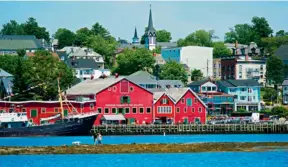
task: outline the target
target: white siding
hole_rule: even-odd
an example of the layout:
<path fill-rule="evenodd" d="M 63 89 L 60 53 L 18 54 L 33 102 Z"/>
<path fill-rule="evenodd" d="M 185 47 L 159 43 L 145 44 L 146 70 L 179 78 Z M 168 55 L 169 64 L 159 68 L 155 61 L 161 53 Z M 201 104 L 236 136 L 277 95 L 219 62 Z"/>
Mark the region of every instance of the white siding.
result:
<path fill-rule="evenodd" d="M 236 70 L 235 79 L 252 79 L 248 77 L 249 74 L 247 72 L 248 69 L 252 69 L 257 70 L 255 69 L 259 70 L 259 75 L 260 77 L 258 81 L 259 83 L 263 83 L 264 85 L 265 81 L 266 68 L 266 64 L 256 64 L 251 63 L 247 64 L 241 63 L 237 63 L 236 66 Z M 240 72 L 241 71 L 240 67 L 242 67 L 242 76 Z M 261 66 L 262 65 L 263 69 L 264 70 L 260 70 Z M 261 79 L 261 75 L 263 76 Z M 240 77 L 241 76 L 243 77 Z"/>
<path fill-rule="evenodd" d="M 182 47 L 180 55 L 180 62 L 186 64 L 191 70 L 196 69 L 197 69 L 201 70 L 204 76 L 205 77 L 209 76 L 213 76 L 213 48 L 208 47 L 192 46 L 188 46 L 186 47 Z M 208 75 L 207 72 L 207 61 L 208 63 Z"/>

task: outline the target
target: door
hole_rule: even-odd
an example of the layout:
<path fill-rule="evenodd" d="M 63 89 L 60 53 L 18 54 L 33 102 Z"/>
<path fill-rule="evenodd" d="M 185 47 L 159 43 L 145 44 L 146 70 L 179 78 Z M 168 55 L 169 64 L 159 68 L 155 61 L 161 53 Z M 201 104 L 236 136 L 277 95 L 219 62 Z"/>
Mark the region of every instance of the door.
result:
<path fill-rule="evenodd" d="M 64 109 L 64 117 L 67 117 L 68 115 L 68 110 L 66 109 Z"/>
<path fill-rule="evenodd" d="M 188 124 L 188 118 L 184 118 L 184 124 Z"/>

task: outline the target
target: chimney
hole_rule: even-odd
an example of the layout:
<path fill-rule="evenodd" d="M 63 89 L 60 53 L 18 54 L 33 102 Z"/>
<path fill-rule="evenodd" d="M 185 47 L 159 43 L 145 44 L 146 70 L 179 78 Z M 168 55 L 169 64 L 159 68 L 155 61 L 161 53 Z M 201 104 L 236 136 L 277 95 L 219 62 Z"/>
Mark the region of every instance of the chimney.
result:
<path fill-rule="evenodd" d="M 119 76 L 119 74 L 117 73 L 115 73 L 115 78 L 118 78 Z"/>

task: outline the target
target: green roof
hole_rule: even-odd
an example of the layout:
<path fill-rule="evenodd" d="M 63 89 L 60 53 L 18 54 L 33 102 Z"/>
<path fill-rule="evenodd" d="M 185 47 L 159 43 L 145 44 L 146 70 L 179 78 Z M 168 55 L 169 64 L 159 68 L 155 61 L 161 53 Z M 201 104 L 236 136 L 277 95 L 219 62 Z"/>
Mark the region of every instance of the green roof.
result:
<path fill-rule="evenodd" d="M 0 50 L 10 50 L 27 49 L 36 49 L 40 48 L 38 44 L 38 47 L 36 42 L 34 41 L 36 40 L 32 40 L 26 39 L 28 40 L 12 39 L 0 39 Z"/>

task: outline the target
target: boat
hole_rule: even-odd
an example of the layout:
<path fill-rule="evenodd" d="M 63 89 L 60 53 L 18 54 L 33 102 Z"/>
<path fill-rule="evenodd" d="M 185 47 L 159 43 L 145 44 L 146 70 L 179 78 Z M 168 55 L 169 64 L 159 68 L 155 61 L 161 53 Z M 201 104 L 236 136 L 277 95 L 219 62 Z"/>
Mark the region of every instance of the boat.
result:
<path fill-rule="evenodd" d="M 73 113 L 69 115 L 64 116 L 63 109 L 62 99 L 62 95 L 60 90 L 59 81 L 58 82 L 58 86 L 60 106 L 61 113 L 45 118 L 41 118 L 41 124 L 37 125 L 30 121 L 27 117 L 27 112 L 17 112 L 12 110 L 7 113 L 0 113 L 0 137 L 13 137 L 36 136 L 78 136 L 89 135 L 91 129 L 98 114 L 97 112 L 83 113 Z"/>

